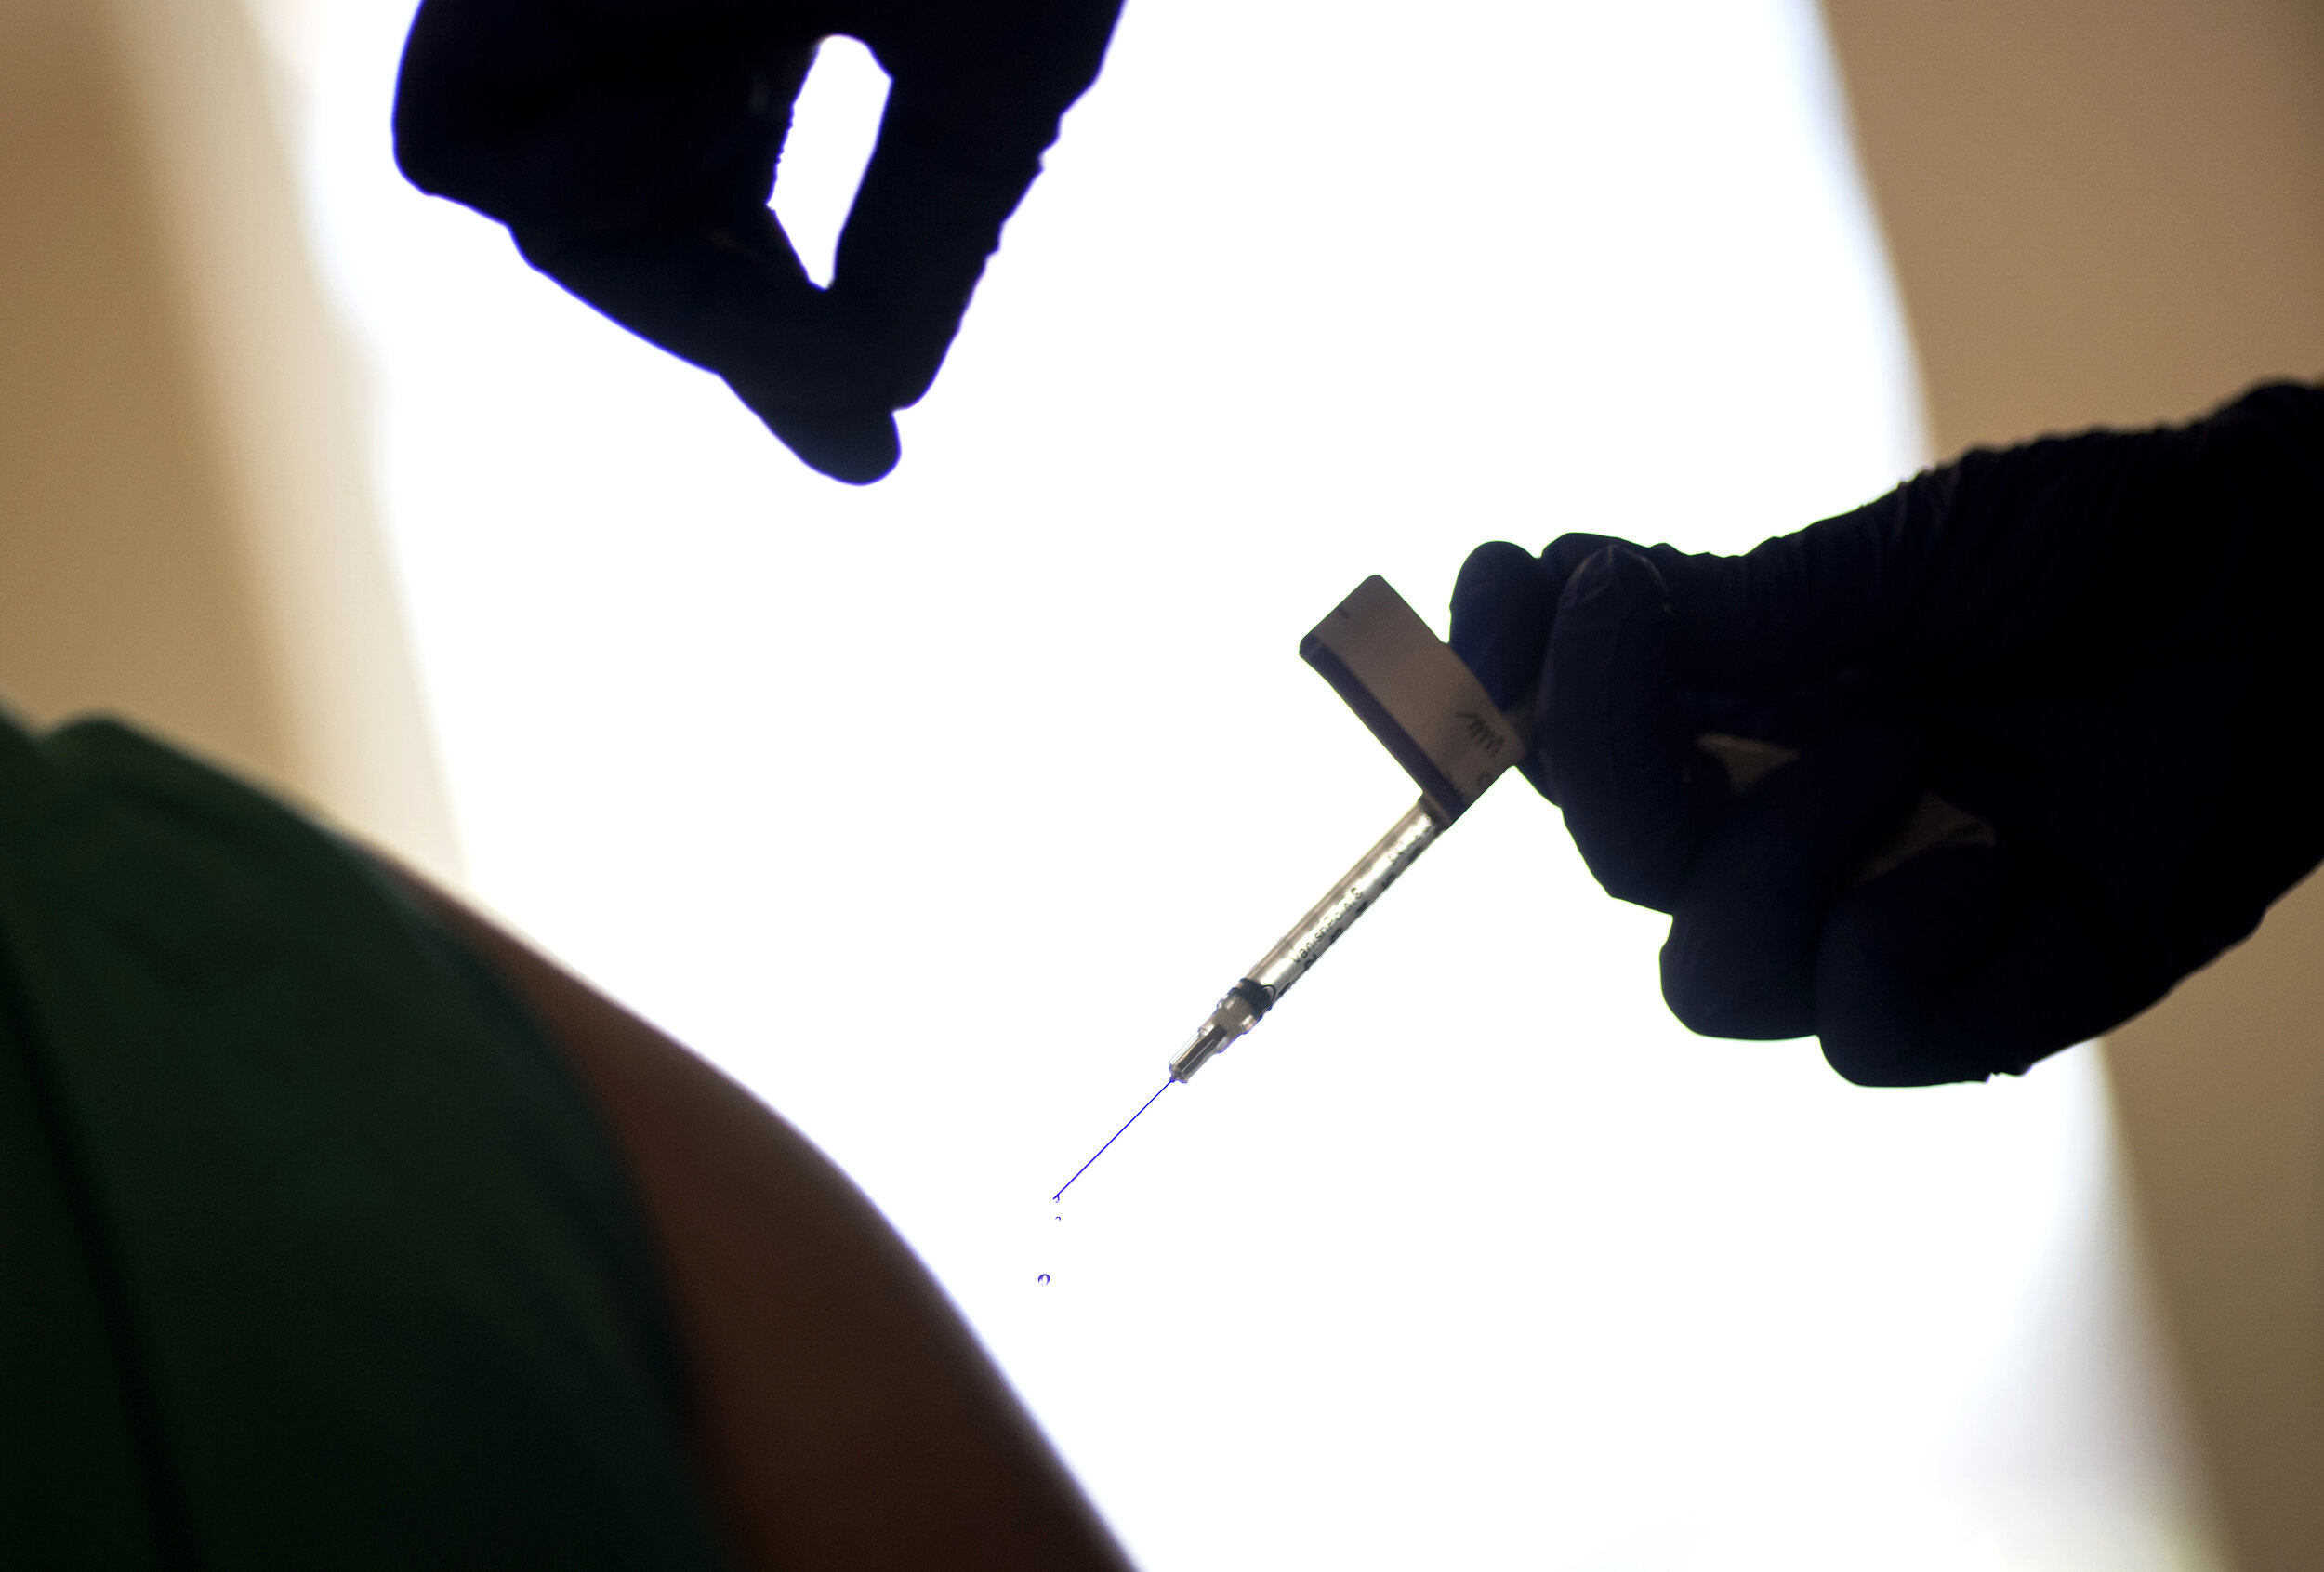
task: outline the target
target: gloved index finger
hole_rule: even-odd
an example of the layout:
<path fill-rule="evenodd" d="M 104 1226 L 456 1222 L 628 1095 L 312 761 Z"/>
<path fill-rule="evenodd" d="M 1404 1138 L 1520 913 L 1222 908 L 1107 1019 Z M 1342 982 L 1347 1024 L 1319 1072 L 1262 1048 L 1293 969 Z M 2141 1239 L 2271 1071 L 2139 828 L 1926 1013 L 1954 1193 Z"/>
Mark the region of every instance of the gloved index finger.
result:
<path fill-rule="evenodd" d="M 1695 747 L 1685 697 L 1672 657 L 1673 624 L 1665 584 L 1644 554 L 1615 544 L 1590 556 L 1571 574 L 1561 595 L 1537 703 L 1534 744 L 1546 764 L 1547 780 L 1537 782 L 1565 811 L 1567 826 L 1592 874 L 1611 895 L 1661 911 L 1672 911 L 1694 857 L 1726 805 L 1728 785 L 1720 765 Z"/>
<path fill-rule="evenodd" d="M 932 381 L 1003 225 L 1037 175 L 1064 112 L 1095 78 L 1118 11 L 1119 0 L 1011 0 L 978 6 L 886 0 L 849 8 L 842 30 L 868 46 L 892 83 L 878 139 L 839 241 L 829 294 L 832 307 L 850 320 L 875 324 L 885 353 L 883 397 L 891 409 L 916 403 Z"/>
<path fill-rule="evenodd" d="M 1605 535 L 1567 534 L 1539 554 L 1505 541 L 1487 542 L 1473 549 L 1461 565 L 1450 601 L 1449 641 L 1499 707 L 1514 716 L 1525 712 L 1538 681 L 1559 598 L 1574 569 L 1602 548 L 1617 545 L 1637 550 L 1630 542 Z"/>
<path fill-rule="evenodd" d="M 1451 595 L 1449 642 L 1499 708 L 1514 716 L 1537 686 L 1562 583 L 1534 553 L 1512 543 L 1497 541 L 1478 546 L 1463 562 Z"/>

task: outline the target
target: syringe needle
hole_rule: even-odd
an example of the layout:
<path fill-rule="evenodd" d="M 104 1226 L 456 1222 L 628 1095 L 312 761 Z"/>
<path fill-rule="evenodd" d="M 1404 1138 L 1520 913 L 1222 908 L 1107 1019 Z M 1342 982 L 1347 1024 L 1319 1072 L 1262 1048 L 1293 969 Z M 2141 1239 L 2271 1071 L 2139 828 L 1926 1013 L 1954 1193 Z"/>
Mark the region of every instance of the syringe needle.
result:
<path fill-rule="evenodd" d="M 1142 1106 L 1088 1161 L 1087 1160 L 1052 1197 L 1053 1201 L 1062 1199 L 1063 1193 L 1087 1170 L 1153 1103 L 1175 1081 L 1168 1080 Z"/>

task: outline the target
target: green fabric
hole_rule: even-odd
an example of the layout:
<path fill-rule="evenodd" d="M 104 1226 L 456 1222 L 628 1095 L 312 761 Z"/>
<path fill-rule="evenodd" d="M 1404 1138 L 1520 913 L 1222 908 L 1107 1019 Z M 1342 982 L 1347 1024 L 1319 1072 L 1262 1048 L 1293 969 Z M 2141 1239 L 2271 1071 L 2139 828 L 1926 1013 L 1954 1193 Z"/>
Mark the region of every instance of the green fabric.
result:
<path fill-rule="evenodd" d="M 0 1566 L 166 1568 L 706 1568 L 722 1564 L 682 1453 L 680 1388 L 645 1233 L 616 1158 L 571 1073 L 480 965 L 363 859 L 274 803 L 115 724 L 87 722 L 36 740 L 0 721 Z"/>

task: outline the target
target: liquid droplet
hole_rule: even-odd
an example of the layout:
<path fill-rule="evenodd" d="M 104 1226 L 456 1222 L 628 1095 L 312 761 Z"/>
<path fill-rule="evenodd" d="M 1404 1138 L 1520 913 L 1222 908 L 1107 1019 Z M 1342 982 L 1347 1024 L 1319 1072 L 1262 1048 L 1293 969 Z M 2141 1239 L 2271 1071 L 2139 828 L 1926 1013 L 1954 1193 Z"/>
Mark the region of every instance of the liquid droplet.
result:
<path fill-rule="evenodd" d="M 1038 1283 L 1046 1284 L 1050 1281 L 1050 1276 L 1047 1274 L 1041 1274 L 1038 1277 Z"/>

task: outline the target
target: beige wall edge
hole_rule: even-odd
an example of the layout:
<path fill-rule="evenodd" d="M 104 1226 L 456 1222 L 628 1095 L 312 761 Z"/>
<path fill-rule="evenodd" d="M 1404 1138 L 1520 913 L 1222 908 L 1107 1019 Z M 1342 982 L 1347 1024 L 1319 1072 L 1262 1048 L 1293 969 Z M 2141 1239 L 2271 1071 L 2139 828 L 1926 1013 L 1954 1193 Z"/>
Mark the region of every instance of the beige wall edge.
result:
<path fill-rule="evenodd" d="M 94 708 L 121 713 L 256 777 L 439 874 L 456 874 L 457 852 L 390 564 L 375 513 L 343 348 L 310 265 L 257 40 L 237 0 L 10 0 L 0 20 L 0 696 L 39 721 Z"/>
<path fill-rule="evenodd" d="M 1864 166 L 1888 241 L 1922 368 L 1938 452 L 2103 423 L 2135 424 L 2191 416 L 2262 377 L 2324 374 L 2324 8 L 2298 0 L 1823 0 Z M 2212 1495 L 2235 1563 L 2248 1572 L 2303 1572 L 2324 1565 L 2324 882 L 2313 879 L 2280 903 L 2260 932 L 2105 1045 L 2139 1224 Z"/>

